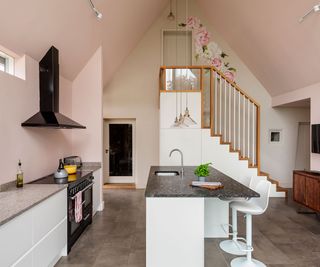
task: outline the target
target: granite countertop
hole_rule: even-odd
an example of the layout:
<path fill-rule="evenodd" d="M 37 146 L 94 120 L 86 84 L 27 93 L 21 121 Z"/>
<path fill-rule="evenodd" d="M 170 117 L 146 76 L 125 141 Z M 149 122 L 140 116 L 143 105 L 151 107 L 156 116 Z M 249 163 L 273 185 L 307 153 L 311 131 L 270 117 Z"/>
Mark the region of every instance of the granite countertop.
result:
<path fill-rule="evenodd" d="M 52 174 L 47 176 L 33 181 L 27 184 L 24 184 L 24 187 L 19 189 L 15 187 L 15 181 L 10 182 L 6 184 L 0 185 L 0 226 L 4 224 L 20 214 L 36 205 L 58 192 L 62 190 L 68 186 L 67 182 L 62 184 L 55 183 L 54 175 Z M 76 182 L 80 182 L 93 172 L 98 170 L 102 167 L 100 162 L 83 162 L 82 168 L 79 168 L 76 177 Z"/>
<path fill-rule="evenodd" d="M 229 198 L 234 197 L 245 198 L 260 197 L 260 195 L 256 192 L 243 185 L 230 177 L 215 169 L 210 166 L 210 176 L 205 178 L 207 182 L 221 182 L 224 188 L 215 190 L 211 190 L 189 186 L 192 181 L 197 181 L 198 177 L 194 174 L 195 166 L 184 166 L 184 177 L 182 180 L 181 176 L 160 176 L 154 175 L 156 171 L 181 171 L 181 166 L 151 166 L 147 186 L 145 193 L 145 197 L 193 197 L 216 198 Z"/>
<path fill-rule="evenodd" d="M 11 220 L 17 216 L 24 212 L 48 198 L 53 195 L 63 190 L 67 185 L 58 185 L 50 184 L 52 185 L 38 184 L 25 184 L 23 188 L 12 188 L 2 192 L 0 192 L 0 226 Z"/>
<path fill-rule="evenodd" d="M 81 168 L 80 169 L 84 171 L 89 171 L 93 172 L 99 170 L 101 167 L 101 162 L 83 162 L 83 164 Z"/>

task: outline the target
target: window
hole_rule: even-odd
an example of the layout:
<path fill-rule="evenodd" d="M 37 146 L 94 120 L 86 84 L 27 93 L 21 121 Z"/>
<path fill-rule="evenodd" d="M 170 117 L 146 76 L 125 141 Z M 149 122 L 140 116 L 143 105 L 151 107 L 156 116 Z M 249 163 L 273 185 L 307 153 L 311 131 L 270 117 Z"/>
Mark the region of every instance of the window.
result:
<path fill-rule="evenodd" d="M 14 73 L 14 58 L 8 55 L 3 52 L 0 51 L 0 71 L 2 71 L 13 75 Z"/>

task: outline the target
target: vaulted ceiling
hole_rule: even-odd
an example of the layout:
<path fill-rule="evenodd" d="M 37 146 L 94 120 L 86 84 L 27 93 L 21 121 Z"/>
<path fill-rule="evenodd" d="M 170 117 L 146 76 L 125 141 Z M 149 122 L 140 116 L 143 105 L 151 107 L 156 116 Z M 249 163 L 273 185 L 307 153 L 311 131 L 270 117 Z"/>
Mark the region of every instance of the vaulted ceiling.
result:
<path fill-rule="evenodd" d="M 316 0 L 266 0 L 262 1 L 252 0 L 243 0 L 239 1 L 231 0 L 198 0 L 198 2 L 212 26 L 219 32 L 242 60 L 251 70 L 269 92 L 272 95 L 278 95 L 285 92 L 301 88 L 320 81 L 320 13 L 310 15 L 303 23 L 299 24 L 298 19 L 320 1 Z"/>
<path fill-rule="evenodd" d="M 102 21 L 98 21 L 90 8 L 89 0 L 30 0 L 26 1 L 12 0 L 0 0 L 0 45 L 5 47 L 19 54 L 26 54 L 39 61 L 52 44 L 60 50 L 60 73 L 69 80 L 73 80 L 97 48 L 102 44 L 104 59 L 104 83 L 106 84 L 123 61 L 142 37 L 146 31 L 167 5 L 167 0 L 93 0 L 95 7 L 104 14 Z"/>
<path fill-rule="evenodd" d="M 96 49 L 102 44 L 104 59 L 104 85 L 108 83 L 115 72 L 154 21 L 168 4 L 168 0 L 94 0 L 95 5 L 104 15 L 103 20 L 98 22 L 90 8 L 88 0 L 30 0 L 26 1 L 10 0 L 0 0 L 0 44 L 20 54 L 25 53 L 39 61 L 51 45 L 55 45 L 60 51 L 60 62 L 61 74 L 72 81 L 86 63 Z M 276 95 L 312 84 L 320 82 L 320 14 L 313 14 L 300 25 L 297 20 L 314 5 L 319 2 L 315 0 L 270 0 L 266 1 L 248 0 L 197 0 L 208 20 L 227 42 L 271 94 Z"/>

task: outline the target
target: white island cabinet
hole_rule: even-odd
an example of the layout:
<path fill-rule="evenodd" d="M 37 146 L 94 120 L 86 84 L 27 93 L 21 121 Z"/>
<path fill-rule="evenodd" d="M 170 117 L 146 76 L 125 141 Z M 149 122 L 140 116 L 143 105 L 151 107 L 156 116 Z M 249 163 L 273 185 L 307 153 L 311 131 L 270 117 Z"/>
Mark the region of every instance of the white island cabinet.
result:
<path fill-rule="evenodd" d="M 67 256 L 67 189 L 65 188 L 31 208 L 22 213 L 4 224 L 0 226 L 0 267 L 12 266 L 27 267 L 39 267 L 54 266 L 61 256 Z"/>
<path fill-rule="evenodd" d="M 234 198 L 239 198 L 248 199 L 254 197 L 259 197 L 259 194 L 228 176 L 215 169 L 210 167 L 210 174 L 206 179 L 207 182 L 220 182 L 222 187 L 215 190 L 210 190 L 190 186 L 192 182 L 198 180 L 194 173 L 196 166 L 184 166 L 184 175 L 181 174 L 181 167 L 173 166 L 151 166 L 147 187 L 145 192 L 146 202 L 146 267 L 205 267 L 205 238 L 227 238 L 229 235 L 227 226 L 229 222 L 229 204 L 226 200 Z M 176 175 L 168 176 L 168 173 L 176 173 Z"/>

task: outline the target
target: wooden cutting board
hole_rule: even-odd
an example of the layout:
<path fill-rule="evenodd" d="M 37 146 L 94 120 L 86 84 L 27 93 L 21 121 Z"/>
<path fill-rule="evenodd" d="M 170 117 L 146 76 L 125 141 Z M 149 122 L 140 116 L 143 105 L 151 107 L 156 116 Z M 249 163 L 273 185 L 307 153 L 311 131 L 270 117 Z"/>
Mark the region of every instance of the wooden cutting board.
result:
<path fill-rule="evenodd" d="M 225 186 L 221 185 L 216 186 L 212 185 L 194 185 L 190 184 L 190 186 L 194 187 L 205 188 L 203 189 L 214 190 L 221 189 Z"/>

